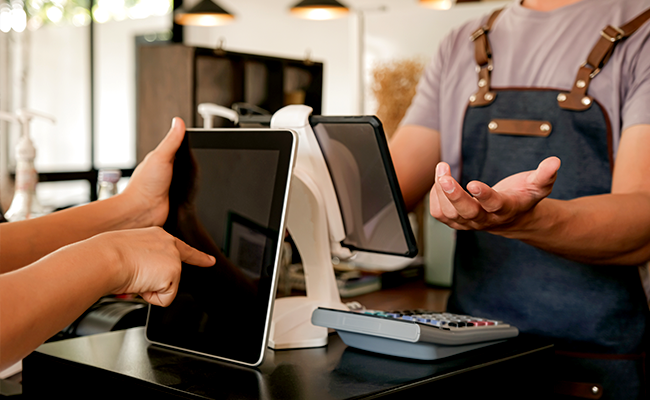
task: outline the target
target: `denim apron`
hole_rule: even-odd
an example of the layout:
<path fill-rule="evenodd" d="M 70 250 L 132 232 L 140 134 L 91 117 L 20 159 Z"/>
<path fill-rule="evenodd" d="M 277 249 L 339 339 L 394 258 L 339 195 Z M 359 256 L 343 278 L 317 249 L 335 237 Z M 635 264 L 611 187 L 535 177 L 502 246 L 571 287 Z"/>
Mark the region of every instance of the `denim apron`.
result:
<path fill-rule="evenodd" d="M 556 392 L 587 398 L 615 398 L 632 399 L 644 396 L 644 367 L 645 335 L 648 324 L 648 307 L 637 268 L 628 266 L 610 266 L 588 265 L 563 258 L 518 241 L 479 231 L 458 231 L 453 288 L 448 307 L 451 312 L 490 317 L 508 322 L 525 332 L 553 339 L 557 349 L 554 368 Z M 613 160 L 610 122 L 604 109 L 587 92 L 589 84 L 608 60 L 616 44 L 631 34 L 650 17 L 650 10 L 621 28 L 607 27 L 585 63 L 578 72 L 573 88 L 569 91 L 542 88 L 496 89 L 490 88 L 491 52 L 487 34 L 499 11 L 495 12 L 473 36 L 479 78 L 477 92 L 471 96 L 464 120 L 462 142 L 462 169 L 460 183 L 464 188 L 471 180 L 478 180 L 492 186 L 509 175 L 536 168 L 540 161 L 550 156 L 559 156 L 562 164 L 550 198 L 564 200 L 611 192 Z"/>

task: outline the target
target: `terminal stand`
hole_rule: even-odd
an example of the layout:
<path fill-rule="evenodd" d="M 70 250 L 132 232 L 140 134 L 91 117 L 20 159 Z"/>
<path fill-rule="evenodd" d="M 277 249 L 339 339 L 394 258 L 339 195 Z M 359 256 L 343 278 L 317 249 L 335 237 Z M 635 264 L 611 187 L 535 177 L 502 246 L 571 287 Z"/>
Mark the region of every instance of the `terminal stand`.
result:
<path fill-rule="evenodd" d="M 348 309 L 341 301 L 336 282 L 331 257 L 333 253 L 344 254 L 347 249 L 340 248 L 340 242 L 345 236 L 337 200 L 328 170 L 318 144 L 309 124 L 309 117 L 312 111 L 310 107 L 298 105 L 285 107 L 274 114 L 270 128 L 283 129 L 293 129 L 298 135 L 298 152 L 291 185 L 286 221 L 287 228 L 292 237 L 301 256 L 306 283 L 307 296 L 292 296 L 275 300 L 268 345 L 274 349 L 289 349 L 327 346 L 328 333 L 326 328 L 312 325 L 311 320 L 312 312 L 319 306 L 344 310 Z"/>

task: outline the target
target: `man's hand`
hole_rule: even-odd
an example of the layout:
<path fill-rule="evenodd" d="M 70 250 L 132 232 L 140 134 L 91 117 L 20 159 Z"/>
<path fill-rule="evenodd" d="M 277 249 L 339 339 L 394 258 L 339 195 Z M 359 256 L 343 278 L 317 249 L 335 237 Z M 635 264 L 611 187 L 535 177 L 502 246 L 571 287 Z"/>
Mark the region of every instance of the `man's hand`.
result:
<path fill-rule="evenodd" d="M 138 293 L 149 303 L 161 306 L 169 306 L 176 295 L 180 279 L 182 262 L 202 267 L 214 266 L 215 258 L 197 250 L 158 227 L 142 229 L 114 231 L 98 235 L 88 240 L 83 244 L 90 246 L 99 251 L 109 251 L 107 258 L 113 261 L 112 266 L 117 267 L 111 291 L 112 294 Z"/>
<path fill-rule="evenodd" d="M 442 222 L 457 230 L 483 230 L 496 232 L 511 229 L 520 229 L 519 224 L 530 210 L 540 201 L 550 194 L 560 166 L 560 160 L 556 157 L 549 157 L 541 162 L 536 170 L 523 172 L 508 177 L 499 182 L 492 188 L 484 183 L 477 181 L 468 182 L 467 189 L 469 194 L 451 177 L 448 163 L 439 163 L 436 170 L 435 184 L 431 191 L 430 200 L 430 207 L 431 215 Z"/>
<path fill-rule="evenodd" d="M 128 197 L 128 201 L 132 203 L 148 215 L 148 223 L 143 226 L 162 226 L 167 218 L 169 207 L 168 193 L 171 182 L 175 155 L 183 139 L 185 131 L 185 124 L 181 118 L 177 117 L 173 119 L 171 128 L 165 137 L 154 150 L 150 152 L 135 170 L 129 182 L 122 195 Z"/>

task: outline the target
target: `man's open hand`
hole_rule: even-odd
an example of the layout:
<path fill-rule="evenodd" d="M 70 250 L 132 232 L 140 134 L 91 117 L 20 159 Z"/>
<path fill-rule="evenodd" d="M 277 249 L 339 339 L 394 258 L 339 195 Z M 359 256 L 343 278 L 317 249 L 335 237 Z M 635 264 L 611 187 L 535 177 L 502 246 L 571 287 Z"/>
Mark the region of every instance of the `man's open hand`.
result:
<path fill-rule="evenodd" d="M 430 207 L 431 215 L 440 221 L 457 230 L 476 230 L 497 231 L 515 228 L 527 213 L 540 201 L 550 194 L 560 166 L 560 160 L 556 157 L 549 157 L 541 162 L 536 170 L 517 173 L 502 180 L 492 187 L 478 181 L 472 181 L 467 184 L 467 193 L 450 174 L 449 166 L 445 163 L 439 163 L 436 169 L 435 184 L 431 190 L 430 201 Z"/>

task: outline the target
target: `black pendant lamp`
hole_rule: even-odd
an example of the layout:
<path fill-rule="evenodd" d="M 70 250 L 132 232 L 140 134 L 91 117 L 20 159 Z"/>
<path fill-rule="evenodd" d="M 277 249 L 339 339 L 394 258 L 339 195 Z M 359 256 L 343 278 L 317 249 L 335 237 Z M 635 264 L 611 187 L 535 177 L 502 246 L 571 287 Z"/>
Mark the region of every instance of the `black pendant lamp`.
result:
<path fill-rule="evenodd" d="M 291 13 L 296 16 L 302 18 L 314 20 L 324 20 L 338 18 L 348 14 L 350 9 L 336 0 L 302 0 L 291 8 Z"/>
<path fill-rule="evenodd" d="M 181 25 L 202 26 L 214 26 L 223 25 L 233 21 L 235 16 L 224 9 L 211 0 L 202 0 L 187 11 L 181 11 L 175 15 L 175 22 Z"/>

